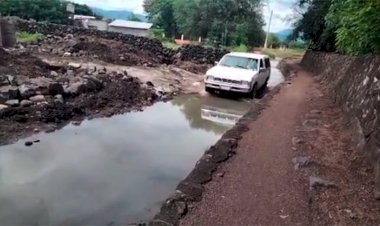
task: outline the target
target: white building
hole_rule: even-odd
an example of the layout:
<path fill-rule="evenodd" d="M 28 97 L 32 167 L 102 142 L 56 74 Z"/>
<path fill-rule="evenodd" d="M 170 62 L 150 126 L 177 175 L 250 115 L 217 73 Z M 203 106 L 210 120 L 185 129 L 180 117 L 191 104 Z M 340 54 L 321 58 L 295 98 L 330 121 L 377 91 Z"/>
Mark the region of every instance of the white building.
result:
<path fill-rule="evenodd" d="M 154 24 L 149 23 L 132 21 L 120 20 L 119 19 L 114 21 L 108 25 L 108 31 L 117 32 L 125 34 L 129 34 L 138 36 L 142 36 L 146 37 L 149 36 L 149 30 L 152 26 Z"/>
<path fill-rule="evenodd" d="M 104 31 L 108 31 L 108 22 L 104 20 L 97 20 L 96 17 L 92 16 L 78 15 L 74 15 L 73 19 L 76 21 L 80 21 L 83 27 L 86 28 L 99 30 Z"/>

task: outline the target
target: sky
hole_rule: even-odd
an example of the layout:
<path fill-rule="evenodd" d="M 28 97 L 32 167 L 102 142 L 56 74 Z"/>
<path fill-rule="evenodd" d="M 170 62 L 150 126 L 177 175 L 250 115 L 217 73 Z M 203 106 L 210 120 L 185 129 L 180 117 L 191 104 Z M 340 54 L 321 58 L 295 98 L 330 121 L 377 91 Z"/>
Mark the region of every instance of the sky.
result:
<path fill-rule="evenodd" d="M 274 11 L 273 16 L 271 27 L 271 32 L 277 32 L 291 27 L 291 24 L 284 19 L 292 13 L 292 7 L 296 0 L 265 0 L 269 2 L 269 11 L 267 5 L 263 11 L 265 20 L 268 24 L 270 12 L 270 8 Z M 83 4 L 108 10 L 115 9 L 125 9 L 130 10 L 136 13 L 143 13 L 143 9 L 142 5 L 144 0 L 73 0 L 74 2 Z M 265 26 L 265 30 L 267 29 Z"/>

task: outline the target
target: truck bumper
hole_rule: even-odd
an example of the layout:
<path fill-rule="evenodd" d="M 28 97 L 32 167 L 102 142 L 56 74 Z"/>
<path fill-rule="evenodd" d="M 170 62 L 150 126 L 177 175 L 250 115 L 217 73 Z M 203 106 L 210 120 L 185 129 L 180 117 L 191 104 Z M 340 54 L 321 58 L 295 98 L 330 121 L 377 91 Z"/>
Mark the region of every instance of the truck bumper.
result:
<path fill-rule="evenodd" d="M 225 85 L 213 83 L 206 82 L 205 84 L 206 88 L 215 89 L 215 90 L 228 91 L 242 93 L 248 93 L 250 92 L 250 88 L 243 86 Z"/>

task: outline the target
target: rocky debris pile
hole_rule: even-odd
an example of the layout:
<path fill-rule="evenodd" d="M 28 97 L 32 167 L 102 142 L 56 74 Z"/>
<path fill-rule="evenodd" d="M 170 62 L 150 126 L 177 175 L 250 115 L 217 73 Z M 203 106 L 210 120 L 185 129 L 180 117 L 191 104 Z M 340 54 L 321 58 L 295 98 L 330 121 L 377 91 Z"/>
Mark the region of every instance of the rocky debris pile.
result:
<path fill-rule="evenodd" d="M 22 20 L 16 20 L 15 23 L 18 30 L 33 33 L 39 32 L 45 35 L 49 35 L 65 37 L 68 34 L 72 34 L 76 36 L 82 36 L 92 38 L 101 38 L 109 40 L 119 41 L 133 48 L 138 51 L 158 60 L 161 63 L 169 64 L 172 62 L 173 56 L 176 53 L 170 49 L 164 48 L 162 44 L 159 40 L 125 34 L 95 30 L 78 27 L 46 23 L 41 23 L 33 22 Z"/>
<path fill-rule="evenodd" d="M 188 61 L 199 64 L 213 64 L 216 62 L 214 61 L 219 61 L 225 54 L 229 53 L 229 51 L 225 49 L 209 48 L 197 45 L 186 45 L 180 48 L 179 47 L 177 54 L 176 53 L 176 58 L 181 60 L 182 61 Z"/>
<path fill-rule="evenodd" d="M 77 116 L 87 116 L 97 114 L 100 116 L 108 116 L 132 110 L 138 110 L 142 107 L 153 103 L 158 100 L 167 98 L 168 94 L 156 91 L 154 87 L 143 84 L 136 78 L 130 77 L 127 73 L 121 74 L 114 72 L 109 72 L 105 69 L 82 69 L 80 64 L 69 64 L 68 66 L 50 65 L 44 75 L 37 77 L 14 73 L 11 70 L 6 73 L 0 73 L 0 120 L 14 121 L 24 123 L 28 121 L 39 121 L 49 123 L 61 123 Z M 0 55 L 1 59 L 7 59 L 4 65 L 8 65 L 10 61 L 18 57 L 9 54 L 1 50 Z M 32 71 L 37 67 L 33 64 L 19 65 L 25 67 L 23 71 L 27 70 Z M 0 69 L 4 68 L 0 64 Z"/>

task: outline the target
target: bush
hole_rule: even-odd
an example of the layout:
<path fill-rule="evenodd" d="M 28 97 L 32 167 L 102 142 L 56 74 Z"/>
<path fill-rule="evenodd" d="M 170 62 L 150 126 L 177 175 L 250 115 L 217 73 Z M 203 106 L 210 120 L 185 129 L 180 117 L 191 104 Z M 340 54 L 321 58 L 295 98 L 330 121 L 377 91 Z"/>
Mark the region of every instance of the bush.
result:
<path fill-rule="evenodd" d="M 43 35 L 39 33 L 35 33 L 21 32 L 16 32 L 16 35 L 17 41 L 22 43 L 23 42 L 33 42 L 37 41 L 41 39 Z"/>
<path fill-rule="evenodd" d="M 232 48 L 232 51 L 237 52 L 247 52 L 248 51 L 248 47 L 246 45 L 242 44 L 239 44 L 241 45 Z"/>

